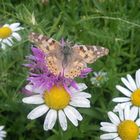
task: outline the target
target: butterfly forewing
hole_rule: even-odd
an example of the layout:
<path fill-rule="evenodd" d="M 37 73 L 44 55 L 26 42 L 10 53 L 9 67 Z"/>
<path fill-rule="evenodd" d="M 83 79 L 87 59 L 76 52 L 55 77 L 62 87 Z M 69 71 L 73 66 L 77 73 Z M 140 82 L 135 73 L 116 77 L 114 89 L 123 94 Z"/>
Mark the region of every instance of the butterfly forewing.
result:
<path fill-rule="evenodd" d="M 52 38 L 48 38 L 48 37 L 41 34 L 39 34 L 32 32 L 31 34 L 30 32 L 29 39 L 32 43 L 33 43 L 44 52 L 46 53 L 50 53 L 50 51 L 52 51 L 56 49 L 60 48 L 60 43 Z"/>
<path fill-rule="evenodd" d="M 61 49 L 60 43 L 55 40 L 51 38 L 49 38 L 46 36 L 35 33 L 31 33 L 29 36 L 29 40 L 33 43 L 35 44 L 35 46 L 42 50 L 46 55 L 46 59 L 45 57 L 47 68 L 48 66 L 49 71 L 55 75 L 59 75 L 61 73 L 62 69 L 62 55 L 60 55 L 60 47 Z"/>

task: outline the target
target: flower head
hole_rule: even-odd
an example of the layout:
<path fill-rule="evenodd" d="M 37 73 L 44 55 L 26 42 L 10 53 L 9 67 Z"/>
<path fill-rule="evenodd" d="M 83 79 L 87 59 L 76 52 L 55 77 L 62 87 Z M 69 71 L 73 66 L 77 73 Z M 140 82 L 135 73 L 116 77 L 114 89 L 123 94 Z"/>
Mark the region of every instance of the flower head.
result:
<path fill-rule="evenodd" d="M 6 136 L 6 131 L 2 130 L 4 129 L 4 126 L 0 126 L 0 140 L 3 140 Z"/>
<path fill-rule="evenodd" d="M 113 99 L 113 101 L 118 103 L 123 107 L 121 108 L 125 108 L 126 105 L 129 105 L 134 107 L 138 115 L 138 111 L 140 114 L 140 68 L 138 71 L 137 69 L 135 76 L 135 80 L 131 77 L 132 76 L 128 74 L 127 77 L 128 78 L 121 78 L 122 81 L 127 88 L 123 87 L 119 85 L 116 86 L 116 87 L 122 94 L 126 96 L 127 97 L 117 97 Z M 114 110 L 115 112 L 117 107 L 117 105 Z"/>
<path fill-rule="evenodd" d="M 100 139 L 103 140 L 138 140 L 140 136 L 139 133 L 140 119 L 135 119 L 137 118 L 137 114 L 135 110 L 135 107 L 132 107 L 131 110 L 129 105 L 128 104 L 124 110 L 120 107 L 118 105 L 118 109 L 119 115 L 116 115 L 116 114 L 112 112 L 108 112 L 108 116 L 111 122 L 101 122 L 101 127 L 100 129 L 105 132 L 107 132 L 107 133 L 100 136 Z"/>
<path fill-rule="evenodd" d="M 105 72 L 100 71 L 98 72 L 93 72 L 94 75 L 95 76 L 90 79 L 92 84 L 99 87 L 100 86 L 108 80 L 107 73 Z"/>
<path fill-rule="evenodd" d="M 61 74 L 57 76 L 51 73 L 48 68 L 46 64 L 46 54 L 38 48 L 32 47 L 32 49 L 33 55 L 29 56 L 28 55 L 29 63 L 30 64 L 25 64 L 25 66 L 29 67 L 30 71 L 30 74 L 28 80 L 30 85 L 33 85 L 33 88 L 40 88 L 45 91 L 45 90 L 49 90 L 55 85 L 60 85 L 62 84 L 68 91 L 68 87 L 71 86 L 72 86 L 76 88 L 76 84 L 74 80 L 75 79 L 67 78 L 62 75 Z M 82 71 L 80 76 L 83 77 L 87 75 L 92 70 L 89 68 L 87 68 Z"/>
<path fill-rule="evenodd" d="M 90 106 L 90 101 L 87 99 L 91 97 L 92 96 L 88 93 L 82 91 L 87 88 L 85 84 L 80 83 L 80 84 L 77 85 L 78 89 L 72 88 L 74 87 L 69 87 L 69 91 L 71 92 L 71 96 L 67 91 L 62 85 L 60 86 L 54 85 L 49 91 L 45 91 L 40 89 L 34 89 L 33 90 L 32 85 L 28 85 L 27 89 L 32 91 L 30 92 L 38 92 L 42 94 L 33 95 L 28 97 L 23 98 L 22 102 L 29 104 L 35 104 L 40 105 L 34 109 L 28 114 L 27 118 L 32 120 L 38 118 L 43 115 L 46 114 L 47 114 L 44 122 L 44 130 L 49 130 L 53 128 L 56 122 L 57 118 L 58 118 L 60 125 L 64 131 L 67 129 L 67 118 L 71 121 L 73 125 L 78 126 L 78 121 L 80 121 L 83 119 L 81 115 L 74 107 L 80 107 L 89 108 Z"/>
<path fill-rule="evenodd" d="M 21 40 L 21 38 L 19 34 L 16 32 L 24 28 L 20 27 L 20 23 L 14 23 L 12 24 L 8 25 L 10 24 L 5 24 L 4 26 L 0 27 L 0 40 L 1 46 L 0 47 L 3 49 L 5 49 L 6 45 L 11 46 L 12 46 L 13 42 L 13 38 L 14 38 L 19 41 Z"/>

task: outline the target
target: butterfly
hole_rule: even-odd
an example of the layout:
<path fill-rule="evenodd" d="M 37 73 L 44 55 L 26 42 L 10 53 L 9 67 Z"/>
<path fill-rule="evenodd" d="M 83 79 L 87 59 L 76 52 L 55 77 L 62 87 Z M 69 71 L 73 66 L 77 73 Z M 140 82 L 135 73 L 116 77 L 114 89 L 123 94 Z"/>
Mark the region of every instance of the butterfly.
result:
<path fill-rule="evenodd" d="M 66 78 L 71 78 L 73 79 L 81 74 L 81 71 L 85 69 L 87 66 L 87 64 L 89 64 L 93 63 L 99 58 L 103 56 L 108 54 L 109 50 L 107 48 L 96 46 L 92 45 L 94 46 L 81 45 L 77 44 L 71 45 L 71 43 L 67 42 L 63 42 L 61 43 L 57 41 L 52 38 L 50 38 L 41 34 L 33 33 L 34 32 L 30 33 L 29 38 L 30 41 L 35 44 L 35 46 L 42 50 L 46 55 L 45 60 L 45 62 L 50 72 L 57 76 L 61 74 L 62 75 Z"/>

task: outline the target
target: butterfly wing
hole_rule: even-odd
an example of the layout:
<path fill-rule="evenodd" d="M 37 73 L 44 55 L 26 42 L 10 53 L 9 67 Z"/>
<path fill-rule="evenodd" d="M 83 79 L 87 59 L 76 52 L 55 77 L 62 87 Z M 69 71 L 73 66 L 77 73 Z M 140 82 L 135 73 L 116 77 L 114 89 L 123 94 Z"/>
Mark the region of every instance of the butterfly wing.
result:
<path fill-rule="evenodd" d="M 42 50 L 46 55 L 46 59 L 45 57 L 47 68 L 48 66 L 49 71 L 55 75 L 59 75 L 61 73 L 62 69 L 62 65 L 63 55 L 60 55 L 60 51 L 61 47 L 60 43 L 52 38 L 47 38 L 49 37 L 39 34 L 35 33 L 31 33 L 29 36 L 29 40 L 33 43 L 35 44 L 35 46 Z"/>
<path fill-rule="evenodd" d="M 29 36 L 29 40 L 32 42 L 46 54 L 46 64 L 51 73 L 55 74 L 53 75 L 58 75 L 64 71 L 64 77 L 69 78 L 74 78 L 80 75 L 82 70 L 85 68 L 86 68 L 87 63 L 92 63 L 96 61 L 99 58 L 103 56 L 108 54 L 109 50 L 103 47 L 91 46 L 79 45 L 75 45 L 72 47 L 70 55 L 65 56 L 62 52 L 63 52 L 61 47 L 60 43 L 55 40 L 51 38 L 46 37 L 46 36 L 34 33 L 31 33 Z M 66 68 L 65 66 L 64 68 L 64 63 L 68 62 L 65 64 Z M 67 61 L 64 60 L 66 59 Z"/>
<path fill-rule="evenodd" d="M 79 54 L 83 60 L 84 61 L 87 63 L 92 63 L 96 61 L 97 59 L 106 55 L 109 53 L 109 50 L 106 48 L 98 46 L 91 46 L 79 45 L 75 45 L 73 48 L 79 52 Z"/>
<path fill-rule="evenodd" d="M 64 69 L 64 77 L 68 78 L 72 78 L 72 79 L 80 75 L 81 74 L 81 70 L 82 70 L 86 67 L 86 63 L 81 58 L 78 54 L 78 52 L 76 53 L 77 52 L 73 52 L 69 57 L 68 55 L 68 59 L 67 57 L 69 63 L 67 65 Z"/>
<path fill-rule="evenodd" d="M 53 51 L 60 48 L 61 47 L 59 42 L 55 40 L 52 38 L 50 38 L 41 34 L 36 33 L 32 32 L 31 34 L 30 32 L 29 39 L 32 43 L 33 43 L 45 53 L 47 54 L 51 52 L 49 51 Z"/>
<path fill-rule="evenodd" d="M 93 46 L 78 45 L 74 45 L 73 48 L 73 52 L 71 56 L 71 60 L 67 67 L 65 69 L 65 74 L 64 72 L 65 77 L 70 78 L 74 78 L 80 75 L 82 70 L 85 68 L 86 68 L 87 63 L 92 63 L 94 62 L 99 58 L 103 56 L 108 54 L 109 50 L 108 49 L 103 47 Z"/>

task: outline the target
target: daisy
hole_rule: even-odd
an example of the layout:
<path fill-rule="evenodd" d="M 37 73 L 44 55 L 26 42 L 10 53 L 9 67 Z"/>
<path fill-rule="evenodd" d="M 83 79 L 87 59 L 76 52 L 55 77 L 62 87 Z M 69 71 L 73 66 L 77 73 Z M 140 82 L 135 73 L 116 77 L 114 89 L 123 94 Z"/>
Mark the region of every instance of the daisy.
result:
<path fill-rule="evenodd" d="M 0 140 L 3 140 L 6 136 L 6 131 L 2 130 L 4 129 L 4 126 L 0 126 Z"/>
<path fill-rule="evenodd" d="M 108 72 L 104 72 L 100 71 L 98 72 L 93 72 L 94 76 L 94 78 L 93 76 L 90 80 L 92 84 L 98 86 L 102 86 L 100 85 L 104 83 L 108 80 L 107 73 Z"/>
<path fill-rule="evenodd" d="M 116 86 L 117 89 L 124 95 L 126 96 L 124 97 L 117 97 L 113 99 L 114 102 L 121 103 L 119 104 L 123 107 L 121 108 L 125 108 L 126 105 L 129 105 L 134 107 L 137 114 L 139 113 L 140 115 L 140 68 L 138 71 L 137 69 L 135 76 L 135 80 L 131 77 L 132 76 L 128 74 L 127 77 L 128 78 L 121 78 L 122 81 L 127 88 L 123 87 L 119 85 Z M 116 110 L 117 106 L 114 108 L 114 112 Z"/>
<path fill-rule="evenodd" d="M 137 118 L 137 114 L 135 110 L 135 107 L 132 107 L 131 110 L 129 105 L 128 104 L 124 110 L 120 107 L 119 111 L 119 115 L 116 115 L 116 114 L 112 112 L 108 112 L 108 116 L 111 122 L 101 122 L 101 126 L 100 130 L 107 132 L 107 133 L 100 136 L 100 139 L 103 140 L 139 140 L 140 138 L 139 132 L 140 122 L 140 117 L 139 119 L 135 119 Z"/>
<path fill-rule="evenodd" d="M 33 87 L 33 85 L 27 85 L 25 89 L 35 93 L 40 93 L 38 94 L 23 98 L 23 100 L 22 101 L 27 104 L 33 104 L 40 105 L 34 109 L 28 114 L 27 118 L 33 120 L 40 117 L 45 114 L 46 114 L 46 116 L 44 122 L 44 126 L 43 126 L 45 131 L 53 129 L 57 119 L 58 117 L 59 122 L 61 127 L 64 131 L 67 130 L 67 118 L 71 121 L 74 126 L 78 126 L 78 121 L 81 121 L 83 118 L 79 112 L 74 108 L 76 107 L 89 108 L 90 106 L 90 101 L 87 99 L 92 97 L 91 96 L 89 93 L 85 92 L 82 91 L 88 87 L 84 84 L 83 83 L 79 83 L 78 85 L 77 83 L 77 89 L 73 88 L 74 87 L 69 87 L 69 93 L 63 86 L 59 85 L 55 85 L 48 91 L 41 90 L 41 88 L 39 89 Z"/>
<path fill-rule="evenodd" d="M 16 32 L 24 28 L 20 27 L 20 23 L 14 23 L 12 24 L 6 24 L 0 28 L 0 42 L 1 46 L 0 47 L 3 49 L 5 49 L 6 45 L 11 46 L 13 45 L 13 38 L 14 38 L 19 41 L 21 40 L 21 38 L 19 34 Z"/>

